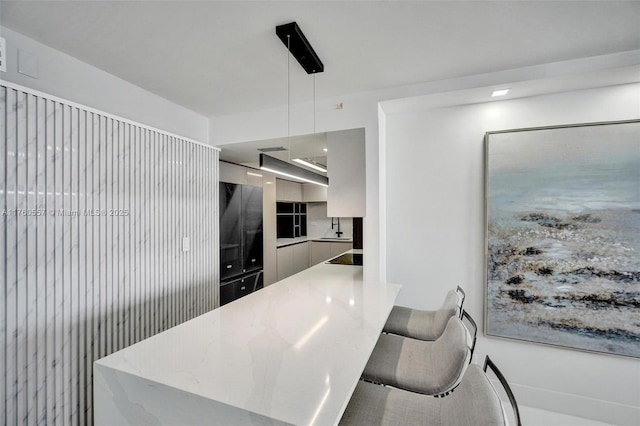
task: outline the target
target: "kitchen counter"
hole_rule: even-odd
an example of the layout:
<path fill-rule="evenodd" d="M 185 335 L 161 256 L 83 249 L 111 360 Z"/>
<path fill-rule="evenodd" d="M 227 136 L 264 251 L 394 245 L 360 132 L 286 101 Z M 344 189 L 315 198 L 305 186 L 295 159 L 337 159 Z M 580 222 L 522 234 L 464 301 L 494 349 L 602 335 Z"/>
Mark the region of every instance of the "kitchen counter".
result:
<path fill-rule="evenodd" d="M 118 424 L 263 424 L 330 425 L 339 421 L 376 342 L 400 289 L 399 285 L 363 280 L 361 266 L 333 265 L 322 263 L 263 289 L 99 360 L 94 365 L 95 425 Z"/>
<path fill-rule="evenodd" d="M 305 237 L 289 238 L 281 238 L 277 239 L 277 248 L 278 248 L 310 241 L 323 242 L 339 242 L 352 243 L 354 239 L 350 238 L 318 237 L 311 237 L 303 236 Z"/>

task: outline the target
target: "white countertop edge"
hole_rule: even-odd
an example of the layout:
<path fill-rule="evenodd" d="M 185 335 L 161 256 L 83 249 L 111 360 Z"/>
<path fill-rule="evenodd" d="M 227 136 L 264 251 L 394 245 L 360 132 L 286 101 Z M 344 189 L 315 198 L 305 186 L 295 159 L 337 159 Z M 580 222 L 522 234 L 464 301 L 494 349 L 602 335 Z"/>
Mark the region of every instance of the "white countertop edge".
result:
<path fill-rule="evenodd" d="M 303 236 L 305 237 L 287 238 L 281 238 L 277 239 L 277 248 L 285 247 L 291 245 L 299 244 L 312 241 L 317 242 L 332 242 L 349 243 L 353 243 L 353 238 L 344 238 L 322 237 L 313 237 Z"/>

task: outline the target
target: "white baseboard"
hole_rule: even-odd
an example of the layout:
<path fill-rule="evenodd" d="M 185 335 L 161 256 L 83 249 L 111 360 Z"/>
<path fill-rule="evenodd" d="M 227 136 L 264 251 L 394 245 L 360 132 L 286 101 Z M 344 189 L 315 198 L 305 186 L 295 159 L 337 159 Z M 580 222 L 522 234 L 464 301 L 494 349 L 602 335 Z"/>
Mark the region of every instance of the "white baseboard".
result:
<path fill-rule="evenodd" d="M 512 389 L 516 397 L 518 404 L 571 415 L 584 418 L 591 419 L 610 424 L 624 426 L 640 426 L 640 407 L 621 404 L 604 400 L 589 398 L 577 395 L 558 392 L 523 385 L 511 384 Z"/>

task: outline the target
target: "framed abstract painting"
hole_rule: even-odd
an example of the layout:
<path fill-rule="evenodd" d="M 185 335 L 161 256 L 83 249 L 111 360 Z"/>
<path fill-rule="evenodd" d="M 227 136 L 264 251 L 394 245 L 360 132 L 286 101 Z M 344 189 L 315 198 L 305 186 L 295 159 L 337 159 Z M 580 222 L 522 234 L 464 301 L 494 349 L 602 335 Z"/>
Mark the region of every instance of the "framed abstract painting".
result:
<path fill-rule="evenodd" d="M 631 121 L 596 123 L 490 132 L 485 135 L 486 235 L 486 282 L 485 333 L 489 335 L 631 357 L 640 357 L 640 119 Z"/>

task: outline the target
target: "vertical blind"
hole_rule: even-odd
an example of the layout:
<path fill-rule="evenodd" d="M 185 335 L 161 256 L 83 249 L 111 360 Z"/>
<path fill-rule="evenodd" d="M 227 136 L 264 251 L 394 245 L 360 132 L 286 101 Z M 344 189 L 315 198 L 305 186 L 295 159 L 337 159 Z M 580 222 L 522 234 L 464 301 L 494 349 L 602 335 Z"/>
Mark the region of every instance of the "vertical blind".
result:
<path fill-rule="evenodd" d="M 0 214 L 0 275 L 4 284 L 0 304 L 0 369 L 4 377 L 0 387 L 1 424 L 92 424 L 92 369 L 93 361 L 217 307 L 218 251 L 218 153 L 217 149 L 122 119 L 3 83 L 0 87 Z"/>

